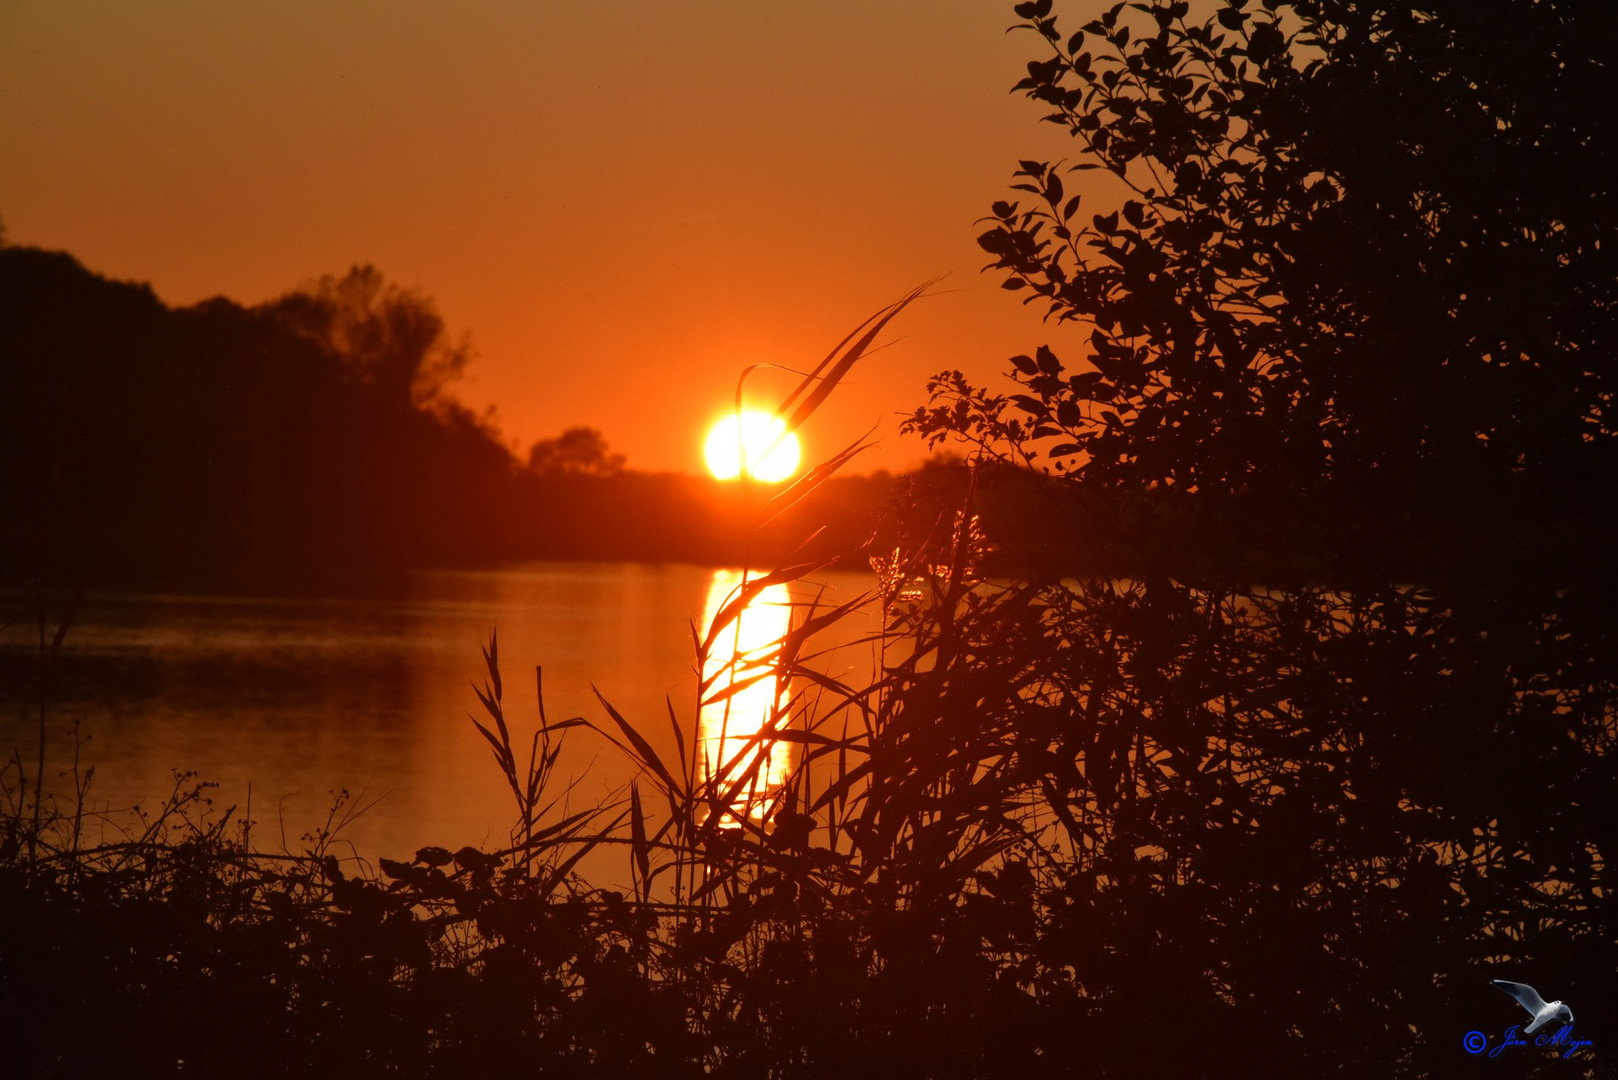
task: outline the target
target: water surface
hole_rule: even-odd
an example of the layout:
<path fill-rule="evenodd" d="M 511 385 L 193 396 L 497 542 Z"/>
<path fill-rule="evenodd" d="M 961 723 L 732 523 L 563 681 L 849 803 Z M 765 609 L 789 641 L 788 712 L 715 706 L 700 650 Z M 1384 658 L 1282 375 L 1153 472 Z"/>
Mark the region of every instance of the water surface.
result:
<path fill-rule="evenodd" d="M 592 683 L 666 755 L 673 754 L 666 698 L 692 741 L 697 726 L 695 656 L 691 628 L 736 580 L 725 571 L 678 565 L 539 563 L 499 570 L 420 573 L 398 597 L 309 599 L 128 595 L 89 595 L 71 625 L 46 690 L 47 788 L 70 794 L 77 724 L 80 771 L 95 766 L 89 808 L 113 815 L 139 804 L 152 809 L 172 788 L 176 769 L 211 782 L 214 814 L 234 806 L 237 820 L 251 815 L 255 848 L 298 851 L 326 818 L 335 791 L 349 791 L 348 808 L 371 807 L 342 827 L 343 853 L 399 858 L 424 845 L 505 845 L 514 815 L 510 795 L 469 715 L 483 716 L 471 683 L 485 680 L 481 648 L 497 630 L 508 719 L 524 744 L 537 719 L 535 665 L 543 665 L 546 708 L 552 721 L 580 715 L 608 724 Z M 38 625 L 15 600 L 0 639 L 0 735 L 32 773 L 39 720 Z M 636 772 L 616 750 L 588 732 L 571 733 L 558 771 L 579 780 L 570 802 L 580 809 L 624 787 Z M 871 587 L 871 575 L 838 572 L 825 577 L 827 601 L 842 602 Z"/>

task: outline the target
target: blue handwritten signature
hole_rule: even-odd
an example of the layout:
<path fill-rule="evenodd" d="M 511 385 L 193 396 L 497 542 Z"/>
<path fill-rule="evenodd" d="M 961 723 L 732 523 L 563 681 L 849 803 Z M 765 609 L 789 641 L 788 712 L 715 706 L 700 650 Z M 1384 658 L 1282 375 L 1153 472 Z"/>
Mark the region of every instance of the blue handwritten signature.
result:
<path fill-rule="evenodd" d="M 1512 1048 L 1529 1046 L 1531 1042 L 1520 1033 L 1520 1025 L 1513 1025 L 1506 1029 L 1501 1040 L 1491 1047 L 1489 1038 L 1481 1031 L 1470 1031 L 1462 1038 L 1463 1048 L 1469 1053 L 1475 1055 L 1486 1053 L 1492 1059 Z M 1532 1045 L 1551 1049 L 1565 1059 L 1570 1058 L 1581 1049 L 1589 1047 L 1593 1040 L 1575 1038 L 1571 1024 L 1557 1028 L 1554 1032 L 1541 1032 L 1532 1038 Z"/>

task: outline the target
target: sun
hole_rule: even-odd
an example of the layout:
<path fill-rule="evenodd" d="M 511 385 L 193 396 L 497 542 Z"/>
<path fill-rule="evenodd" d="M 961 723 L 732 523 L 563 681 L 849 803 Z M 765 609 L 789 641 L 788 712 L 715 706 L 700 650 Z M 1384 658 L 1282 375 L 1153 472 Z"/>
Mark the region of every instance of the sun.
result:
<path fill-rule="evenodd" d="M 705 442 L 704 454 L 707 465 L 715 477 L 722 480 L 735 479 L 744 472 L 753 479 L 769 483 L 776 483 L 790 478 L 797 470 L 800 459 L 800 446 L 795 434 L 785 432 L 784 420 L 762 411 L 745 410 L 723 416 L 711 428 Z"/>

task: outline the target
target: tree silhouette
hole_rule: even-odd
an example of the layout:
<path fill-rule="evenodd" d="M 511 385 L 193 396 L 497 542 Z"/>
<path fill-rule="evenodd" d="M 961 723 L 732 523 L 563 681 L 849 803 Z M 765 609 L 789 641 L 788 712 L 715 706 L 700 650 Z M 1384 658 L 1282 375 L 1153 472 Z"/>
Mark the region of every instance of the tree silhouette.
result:
<path fill-rule="evenodd" d="M 390 402 L 423 405 L 435 401 L 448 383 L 460 377 L 472 353 L 468 341 L 449 342 L 443 322 L 432 303 L 418 294 L 387 283 L 376 267 L 354 266 L 342 278 L 326 275 L 307 287 L 288 294 L 267 308 L 272 316 L 322 348 L 338 362 L 347 377 L 365 385 Z"/>
<path fill-rule="evenodd" d="M 1611 354 L 1618 339 L 1614 201 L 1607 195 L 1618 157 L 1606 108 L 1618 17 L 1601 5 L 1504 1 L 1416 6 L 1314 0 L 1292 4 L 1224 4 L 1204 23 L 1188 23 L 1187 3 L 1121 4 L 1064 40 L 1046 3 L 1017 7 L 1051 48 L 1019 85 L 1073 136 L 1084 157 L 1073 169 L 1102 169 L 1127 189 L 1127 198 L 1100 214 L 1067 189 L 1062 165 L 1023 161 L 1015 201 L 997 202 L 982 244 L 1024 300 L 1088 331 L 1082 362 L 1065 364 L 1048 348 L 1018 359 L 1013 375 L 1028 391 L 1006 400 L 945 380 L 946 400 L 918 418 L 924 432 L 961 429 L 948 405 L 971 402 L 966 430 L 1106 485 L 1197 496 L 1213 507 L 1241 499 L 1244 517 L 1266 507 L 1265 531 L 1349 565 L 1380 555 L 1430 576 L 1464 552 L 1493 555 L 1515 574 L 1588 558 L 1590 524 L 1611 527 L 1611 512 L 1589 490 L 1616 462 Z"/>
<path fill-rule="evenodd" d="M 386 586 L 403 570 L 527 558 L 674 560 L 720 563 L 791 552 L 812 520 L 828 525 L 815 550 L 855 555 L 889 480 L 838 477 L 751 540 L 735 526 L 742 506 L 710 478 L 636 472 L 590 427 L 574 427 L 534 445 L 524 468 L 486 415 L 475 414 L 451 395 L 452 381 L 471 360 L 471 345 L 451 337 L 430 298 L 390 284 L 372 267 L 326 277 L 264 305 L 246 307 L 223 297 L 169 309 L 144 285 L 105 280 L 63 253 L 7 246 L 0 253 L 0 505 L 0 580 L 117 587 L 158 585 L 209 589 Z"/>
<path fill-rule="evenodd" d="M 610 476 L 622 471 L 625 459 L 623 454 L 610 451 L 602 433 L 591 427 L 571 427 L 555 438 L 539 440 L 531 447 L 528 457 L 528 469 L 537 475 Z"/>
<path fill-rule="evenodd" d="M 863 836 L 908 881 L 957 880 L 990 841 L 1027 860 L 1038 881 L 1025 948 L 1051 977 L 1047 1000 L 1069 1002 L 1077 1041 L 1144 1073 L 1434 1074 L 1451 1070 L 1465 1025 L 1487 1029 L 1489 971 L 1533 971 L 1603 1007 L 1614 1000 L 1618 938 L 1604 909 L 1615 836 L 1602 807 L 1616 790 L 1611 501 L 1599 495 L 1614 458 L 1612 350 L 1618 345 L 1611 179 L 1618 149 L 1602 104 L 1617 92 L 1618 19 L 1601 5 L 1517 1 L 1382 6 L 1341 0 L 1227 0 L 1196 20 L 1185 2 L 1119 3 L 1069 37 L 1042 0 L 1015 9 L 1048 50 L 1018 86 L 1075 138 L 1076 164 L 1025 161 L 980 241 L 1007 285 L 1081 343 L 1078 362 L 1045 345 L 1012 361 L 1016 393 L 992 393 L 946 371 L 910 425 L 934 440 L 965 438 L 986 458 L 1030 465 L 1087 512 L 1067 519 L 1075 550 L 1094 532 L 1121 538 L 1132 559 L 1126 580 L 1061 581 L 1059 564 L 1003 585 L 950 583 L 918 619 L 917 660 L 874 765 Z M 1182 1041 L 1128 1049 L 1115 1029 L 1121 1017 L 1173 1014 Z M 1118 199 L 1098 209 L 1070 189 L 1073 171 L 1101 170 Z"/>
<path fill-rule="evenodd" d="M 0 400 L 0 447 L 7 511 L 0 523 L 0 549 L 14 578 L 129 585 L 164 581 L 219 586 L 318 576 L 340 582 L 354 570 L 507 557 L 499 514 L 512 495 L 517 463 L 489 425 L 442 392 L 467 361 L 469 346 L 450 342 L 430 300 L 386 284 L 376 270 L 361 268 L 252 309 L 219 297 L 188 308 L 167 309 L 147 287 L 101 279 L 64 254 L 8 246 L 0 251 L 0 358 L 9 391 Z"/>

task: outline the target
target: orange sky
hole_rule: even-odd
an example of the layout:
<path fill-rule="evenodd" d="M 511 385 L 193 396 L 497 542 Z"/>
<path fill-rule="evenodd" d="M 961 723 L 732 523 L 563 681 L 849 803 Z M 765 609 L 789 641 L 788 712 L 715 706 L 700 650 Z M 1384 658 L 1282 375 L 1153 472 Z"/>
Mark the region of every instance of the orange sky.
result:
<path fill-rule="evenodd" d="M 919 442 L 898 437 L 896 414 L 922 403 L 927 375 L 955 366 L 998 386 L 1009 355 L 1058 338 L 981 268 L 977 221 L 1005 191 L 1018 158 L 1072 156 L 1075 148 L 1025 98 L 1007 92 L 1044 44 L 1027 31 L 1007 36 L 1012 4 L 979 0 L 455 0 L 5 0 L 0 13 L 0 209 L 11 242 L 67 250 L 104 275 L 149 282 L 168 303 L 187 304 L 220 293 L 250 304 L 362 261 L 435 299 L 453 333 L 470 332 L 478 357 L 456 393 L 477 409 L 494 405 L 501 430 L 520 448 L 577 423 L 598 427 L 635 468 L 699 470 L 706 422 L 728 404 L 741 368 L 760 361 L 807 367 L 867 315 L 926 279 L 948 272 L 939 296 L 900 316 L 889 340 L 805 432 L 808 455 L 826 454 L 880 421 L 883 444 L 862 467 L 908 468 L 925 455 Z M 1097 4 L 1067 4 L 1069 31 Z"/>

